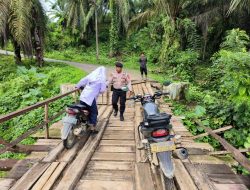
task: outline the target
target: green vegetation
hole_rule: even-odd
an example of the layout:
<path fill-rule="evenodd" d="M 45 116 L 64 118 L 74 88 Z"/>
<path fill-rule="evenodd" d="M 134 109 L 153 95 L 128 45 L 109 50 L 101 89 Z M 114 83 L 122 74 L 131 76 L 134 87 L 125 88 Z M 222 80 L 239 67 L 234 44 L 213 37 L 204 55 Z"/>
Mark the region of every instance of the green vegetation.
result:
<path fill-rule="evenodd" d="M 54 63 L 45 63 L 43 68 L 37 68 L 34 62 L 30 61 L 25 61 L 22 66 L 17 66 L 14 62 L 11 57 L 0 55 L 1 60 L 0 65 L 0 82 L 1 80 L 0 89 L 0 114 L 6 114 L 25 107 L 54 96 L 60 94 L 60 84 L 67 83 L 76 83 L 86 74 L 80 70 L 64 64 Z M 12 141 L 29 129 L 43 121 L 44 113 L 43 108 L 39 108 L 24 115 L 13 119 L 0 125 L 0 133 L 2 138 L 8 141 Z M 50 104 L 49 111 L 51 116 L 64 108 L 66 104 L 72 103 L 72 98 L 67 97 Z M 0 158 L 5 157 L 11 157 L 20 158 L 19 154 L 0 154 Z M 22 141 L 23 144 L 30 144 L 34 143 L 34 139 L 28 138 Z"/>

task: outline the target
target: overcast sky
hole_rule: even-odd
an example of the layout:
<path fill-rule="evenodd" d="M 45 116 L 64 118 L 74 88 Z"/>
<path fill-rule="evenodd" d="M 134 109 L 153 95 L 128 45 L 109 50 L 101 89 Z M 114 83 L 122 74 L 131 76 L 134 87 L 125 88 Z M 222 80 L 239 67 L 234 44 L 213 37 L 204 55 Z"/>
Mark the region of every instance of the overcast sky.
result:
<path fill-rule="evenodd" d="M 40 0 L 42 4 L 46 11 L 50 10 L 50 3 L 49 2 L 45 2 L 45 0 Z M 56 0 L 51 0 L 49 1 L 53 2 Z"/>

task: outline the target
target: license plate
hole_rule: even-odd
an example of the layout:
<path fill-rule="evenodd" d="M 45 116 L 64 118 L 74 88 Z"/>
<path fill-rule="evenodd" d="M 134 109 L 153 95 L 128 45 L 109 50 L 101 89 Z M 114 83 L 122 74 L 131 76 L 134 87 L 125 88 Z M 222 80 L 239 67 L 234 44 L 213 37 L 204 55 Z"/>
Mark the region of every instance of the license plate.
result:
<path fill-rule="evenodd" d="M 157 153 L 159 152 L 172 151 L 176 149 L 175 143 L 172 141 L 166 141 L 164 142 L 154 143 L 150 144 L 151 148 L 151 151 Z"/>

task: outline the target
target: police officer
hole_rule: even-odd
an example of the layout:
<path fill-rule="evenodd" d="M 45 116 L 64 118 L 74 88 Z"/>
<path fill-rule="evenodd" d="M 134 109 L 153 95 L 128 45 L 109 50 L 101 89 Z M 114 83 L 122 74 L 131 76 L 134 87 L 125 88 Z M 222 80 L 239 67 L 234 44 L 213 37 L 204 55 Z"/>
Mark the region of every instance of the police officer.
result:
<path fill-rule="evenodd" d="M 123 69 L 123 64 L 119 62 L 116 62 L 115 67 L 116 65 L 116 69 L 115 72 L 112 73 L 109 79 L 109 84 L 111 84 L 111 90 L 113 91 L 112 98 L 112 103 L 114 111 L 114 114 L 112 114 L 116 117 L 118 113 L 118 105 L 117 105 L 119 98 L 120 100 L 120 121 L 124 121 L 124 113 L 125 109 L 126 97 L 127 91 L 129 91 L 129 96 L 131 95 L 132 89 L 130 76 L 125 72 L 123 72 L 122 67 Z"/>

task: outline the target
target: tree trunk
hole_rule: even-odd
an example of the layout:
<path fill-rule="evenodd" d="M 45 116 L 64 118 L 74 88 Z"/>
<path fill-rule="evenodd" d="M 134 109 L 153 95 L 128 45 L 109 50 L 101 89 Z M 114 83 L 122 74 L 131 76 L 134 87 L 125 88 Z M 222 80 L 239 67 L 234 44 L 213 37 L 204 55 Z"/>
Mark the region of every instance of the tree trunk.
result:
<path fill-rule="evenodd" d="M 37 63 L 39 67 L 42 67 L 44 62 L 43 54 L 43 50 L 42 46 L 41 37 L 39 33 L 38 27 L 35 27 L 34 33 L 35 41 L 35 54 Z"/>
<path fill-rule="evenodd" d="M 15 41 L 13 41 L 14 48 L 14 52 L 15 56 L 13 57 L 15 57 L 15 61 L 17 65 L 20 65 L 21 63 L 21 49 L 20 45 L 17 45 L 19 44 Z"/>

